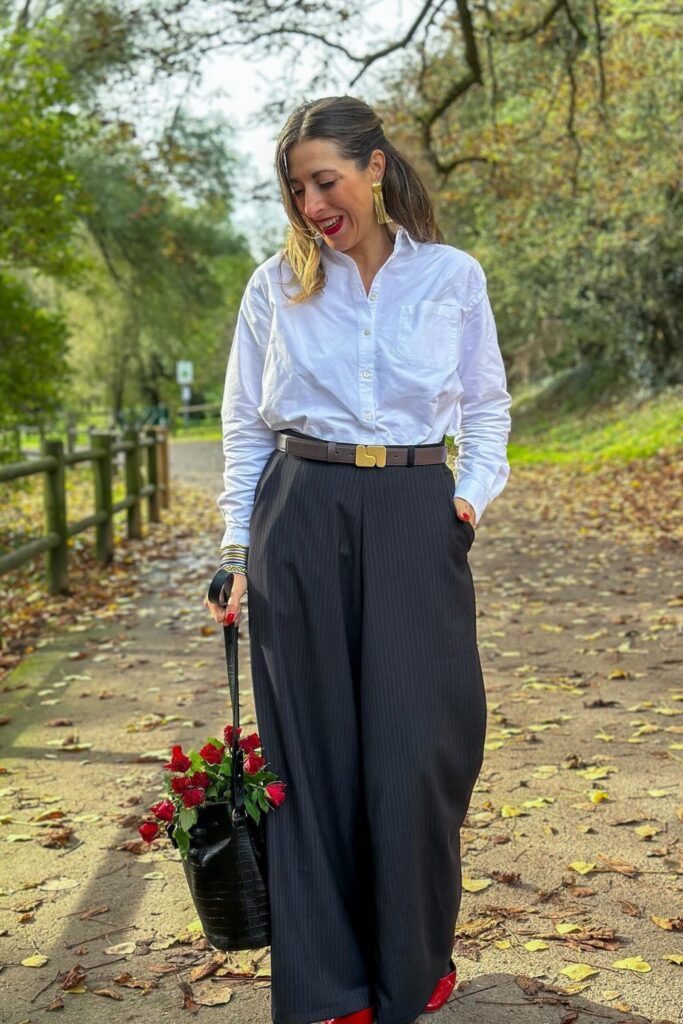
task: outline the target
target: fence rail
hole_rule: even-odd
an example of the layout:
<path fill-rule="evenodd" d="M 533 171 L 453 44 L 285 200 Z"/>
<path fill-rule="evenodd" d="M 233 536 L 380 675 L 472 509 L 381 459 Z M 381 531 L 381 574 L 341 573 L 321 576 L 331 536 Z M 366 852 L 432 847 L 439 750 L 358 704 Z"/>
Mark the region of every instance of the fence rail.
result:
<path fill-rule="evenodd" d="M 127 539 L 141 539 L 142 501 L 147 500 L 149 522 L 160 522 L 160 508 L 169 508 L 168 427 L 146 427 L 142 432 L 132 429 L 125 431 L 122 441 L 109 431 L 93 431 L 90 435 L 90 448 L 65 452 L 63 440 L 43 440 L 41 457 L 0 466 L 0 483 L 40 474 L 44 479 L 45 534 L 0 557 L 0 574 L 18 568 L 45 553 L 48 591 L 53 594 L 65 591 L 68 586 L 68 539 L 95 526 L 95 559 L 104 566 L 113 558 L 113 516 L 119 512 L 127 511 Z M 92 462 L 94 477 L 95 512 L 76 522 L 68 523 L 65 481 L 65 468 L 85 462 Z M 124 453 L 126 496 L 116 503 L 112 498 L 112 479 L 118 453 Z M 147 483 L 142 483 L 141 462 L 145 452 Z"/>

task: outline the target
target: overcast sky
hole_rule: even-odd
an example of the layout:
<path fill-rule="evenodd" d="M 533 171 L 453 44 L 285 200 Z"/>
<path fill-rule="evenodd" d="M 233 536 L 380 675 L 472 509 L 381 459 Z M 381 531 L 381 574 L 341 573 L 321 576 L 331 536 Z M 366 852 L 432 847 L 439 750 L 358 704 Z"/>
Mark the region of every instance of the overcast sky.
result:
<path fill-rule="evenodd" d="M 234 223 L 249 239 L 256 258 L 261 256 L 262 240 L 275 233 L 283 234 L 286 218 L 279 198 L 274 167 L 275 142 L 281 127 L 280 123 L 260 126 L 253 123 L 257 112 L 272 96 L 272 83 L 287 71 L 296 86 L 302 90 L 306 99 L 348 92 L 373 103 L 373 79 L 369 73 L 352 89 L 347 88 L 356 65 L 335 62 L 336 79 L 321 93 L 309 94 L 305 87 L 319 67 L 322 50 L 317 46 L 292 69 L 292 54 L 251 63 L 232 54 L 219 54 L 206 61 L 200 91 L 195 91 L 189 107 L 195 113 L 218 112 L 234 127 L 236 149 L 250 162 L 246 172 L 249 177 L 242 201 L 237 190 Z M 422 0 L 368 0 L 363 36 L 355 34 L 348 48 L 354 52 L 364 52 L 385 42 L 395 40 L 414 18 L 422 5 Z M 266 208 L 248 199 L 255 180 L 272 182 L 274 202 Z"/>

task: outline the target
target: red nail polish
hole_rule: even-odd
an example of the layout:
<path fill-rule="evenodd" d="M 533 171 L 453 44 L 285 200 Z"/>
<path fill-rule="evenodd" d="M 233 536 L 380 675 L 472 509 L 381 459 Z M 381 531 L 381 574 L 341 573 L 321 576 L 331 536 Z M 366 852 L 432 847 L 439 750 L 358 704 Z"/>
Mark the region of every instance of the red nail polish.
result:
<path fill-rule="evenodd" d="M 235 618 L 235 613 L 230 612 L 226 614 L 225 621 L 225 625 L 229 625 L 232 623 Z"/>

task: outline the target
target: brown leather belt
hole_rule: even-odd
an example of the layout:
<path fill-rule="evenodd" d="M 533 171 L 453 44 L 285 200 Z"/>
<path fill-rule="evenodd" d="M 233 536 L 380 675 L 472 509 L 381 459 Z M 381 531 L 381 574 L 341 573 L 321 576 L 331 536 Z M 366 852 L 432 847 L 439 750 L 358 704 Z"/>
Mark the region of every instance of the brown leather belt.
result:
<path fill-rule="evenodd" d="M 447 446 L 443 443 L 435 444 L 403 446 L 399 445 L 390 446 L 367 444 L 355 444 L 294 436 L 283 432 L 276 432 L 276 448 L 288 454 L 321 461 L 349 463 L 362 467 L 412 466 L 445 463 L 447 459 Z"/>

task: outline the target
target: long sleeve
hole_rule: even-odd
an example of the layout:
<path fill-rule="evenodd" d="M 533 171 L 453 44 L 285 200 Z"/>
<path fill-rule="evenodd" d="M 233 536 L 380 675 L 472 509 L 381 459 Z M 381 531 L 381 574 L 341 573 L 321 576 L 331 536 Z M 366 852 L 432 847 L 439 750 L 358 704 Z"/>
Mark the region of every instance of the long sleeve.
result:
<path fill-rule="evenodd" d="M 460 375 L 463 387 L 460 424 L 453 438 L 458 447 L 456 481 L 454 495 L 465 499 L 473 506 L 478 524 L 489 502 L 501 493 L 509 479 L 510 468 L 507 458 L 507 446 L 511 423 L 510 413 L 511 397 L 507 390 L 506 373 L 497 338 L 496 325 L 486 289 L 486 281 L 483 270 L 477 264 L 477 291 L 466 310 L 463 327 Z"/>
<path fill-rule="evenodd" d="M 270 331 L 271 313 L 267 297 L 261 287 L 257 269 L 248 282 L 240 304 L 236 326 L 227 365 L 221 415 L 224 462 L 224 489 L 216 501 L 224 519 L 225 529 L 221 542 L 222 556 L 229 545 L 249 546 L 249 524 L 256 485 L 268 458 L 275 447 L 275 435 L 259 413 L 262 394 L 262 378 L 265 353 Z"/>

